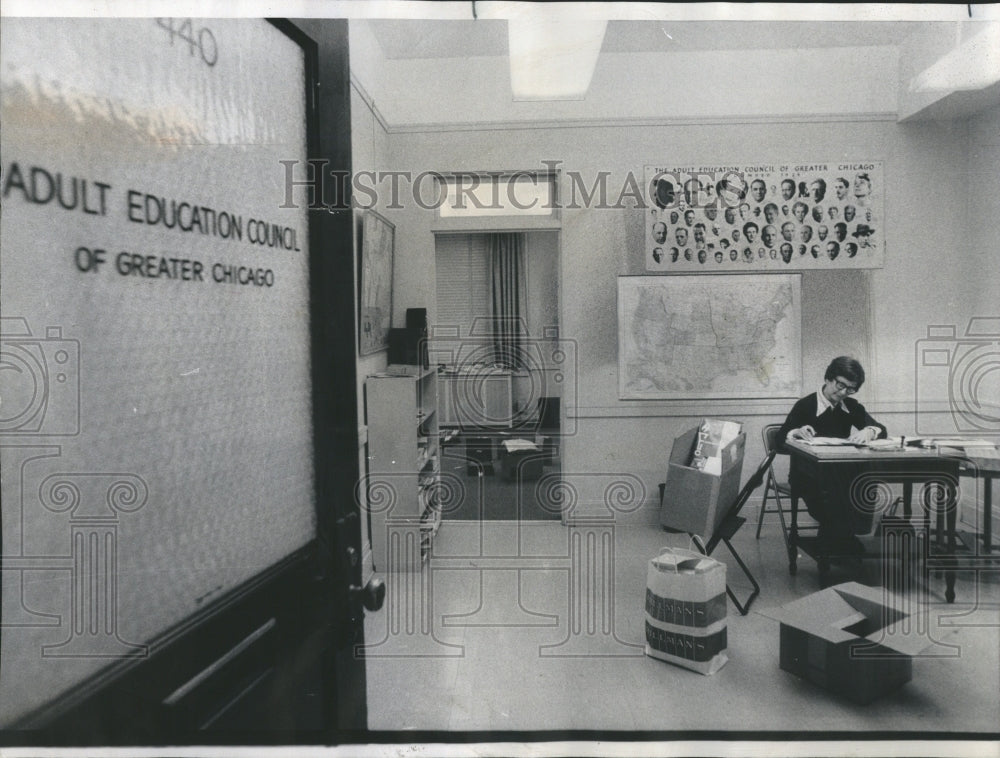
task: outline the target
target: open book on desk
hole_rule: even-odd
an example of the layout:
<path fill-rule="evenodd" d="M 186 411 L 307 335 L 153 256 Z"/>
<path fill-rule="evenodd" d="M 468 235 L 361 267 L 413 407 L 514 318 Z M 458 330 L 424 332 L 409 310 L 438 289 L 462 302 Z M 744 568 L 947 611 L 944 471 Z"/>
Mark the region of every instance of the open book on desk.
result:
<path fill-rule="evenodd" d="M 814 446 L 854 446 L 858 443 L 851 442 L 847 439 L 843 438 L 817 436 L 810 439 L 799 439 L 798 441 L 805 445 Z"/>
<path fill-rule="evenodd" d="M 799 439 L 804 444 L 814 446 L 846 446 L 869 447 L 876 449 L 885 449 L 893 447 L 898 448 L 902 447 L 902 437 L 873 440 L 867 442 L 853 441 L 849 438 L 830 437 L 822 436 L 816 436 L 810 439 Z M 854 436 L 860 432 L 856 427 L 851 426 L 850 431 L 850 436 Z"/>

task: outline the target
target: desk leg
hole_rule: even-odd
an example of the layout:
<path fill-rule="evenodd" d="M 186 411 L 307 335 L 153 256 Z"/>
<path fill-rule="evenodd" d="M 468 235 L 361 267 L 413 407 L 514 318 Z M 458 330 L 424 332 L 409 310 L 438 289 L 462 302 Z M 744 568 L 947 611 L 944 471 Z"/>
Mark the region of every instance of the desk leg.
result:
<path fill-rule="evenodd" d="M 947 533 L 946 551 L 949 558 L 949 566 L 945 571 L 946 583 L 945 599 L 949 604 L 955 601 L 955 582 L 956 578 L 954 566 L 954 558 L 956 546 L 957 516 L 957 495 L 956 488 L 949 484 L 947 488 L 947 495 L 945 503 L 946 510 L 945 514 Z"/>
<path fill-rule="evenodd" d="M 912 498 L 913 482 L 908 480 L 903 482 L 903 498 L 904 516 L 908 521 L 911 517 L 912 513 Z"/>
<path fill-rule="evenodd" d="M 797 494 L 793 492 L 791 496 L 791 520 L 788 544 L 789 573 L 796 576 L 797 570 L 797 551 L 798 529 L 797 518 L 798 520 L 798 507 L 799 499 Z"/>
<path fill-rule="evenodd" d="M 943 512 L 940 508 L 936 510 L 935 519 L 935 527 L 936 535 L 935 539 L 939 546 L 943 543 L 947 546 L 947 537 L 944 533 L 946 526 L 945 522 L 946 516 L 946 512 Z"/>
<path fill-rule="evenodd" d="M 992 488 L 993 476 L 986 476 L 984 479 L 984 498 L 983 531 L 984 553 L 989 555 L 992 551 Z"/>

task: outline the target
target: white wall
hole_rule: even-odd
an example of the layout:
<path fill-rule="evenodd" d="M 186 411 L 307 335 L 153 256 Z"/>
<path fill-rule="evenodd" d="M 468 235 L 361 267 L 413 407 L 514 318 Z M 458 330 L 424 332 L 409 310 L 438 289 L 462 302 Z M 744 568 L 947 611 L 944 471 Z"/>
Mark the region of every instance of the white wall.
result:
<path fill-rule="evenodd" d="M 858 54 L 857 78 L 839 73 L 828 78 L 834 91 L 810 94 L 791 87 L 768 89 L 768 109 L 761 109 L 761 99 L 737 96 L 758 80 L 753 70 L 738 68 L 725 77 L 712 66 L 687 77 L 715 95 L 711 102 L 727 105 L 703 117 L 680 109 L 671 120 L 631 122 L 620 111 L 605 119 L 558 117 L 573 104 L 547 103 L 544 123 L 497 128 L 487 123 L 507 113 L 487 111 L 472 84 L 448 95 L 455 126 L 444 115 L 429 127 L 426 107 L 418 116 L 417 99 L 435 103 L 435 113 L 448 114 L 432 96 L 442 82 L 418 76 L 420 68 L 388 61 L 386 79 L 410 82 L 398 101 L 385 106 L 412 120 L 388 131 L 388 163 L 399 172 L 544 169 L 543 161 L 558 161 L 563 172 L 574 171 L 591 180 L 601 171 L 610 172 L 608 187 L 621 187 L 629 172 L 640 178 L 647 163 L 779 161 L 881 160 L 885 163 L 886 267 L 871 272 L 811 273 L 803 274 L 803 390 L 818 386 L 828 359 L 846 351 L 863 357 L 869 378 L 860 398 L 896 433 L 913 433 L 917 377 L 916 351 L 930 324 L 966 324 L 971 316 L 995 311 L 998 259 L 992 250 L 1000 217 L 1000 179 L 996 176 L 998 111 L 970 120 L 896 124 L 896 60 Z M 748 424 L 747 472 L 761 459 L 760 426 L 783 418 L 793 398 L 770 401 L 656 403 L 618 400 L 616 277 L 644 272 L 642 214 L 630 209 L 583 208 L 562 210 L 560 242 L 560 335 L 576 344 L 578 404 L 569 410 L 576 432 L 563 446 L 563 470 L 583 482 L 580 498 L 595 505 L 603 500 L 599 475 L 634 474 L 644 483 L 649 507 L 638 519 L 655 520 L 655 497 L 673 438 L 706 415 L 741 418 Z M 433 213 L 410 202 L 392 217 L 397 226 L 396 303 L 428 304 L 430 319 L 434 314 Z M 624 74 L 616 80 L 627 90 L 639 86 Z M 777 57 L 755 70 L 776 72 Z"/>
<path fill-rule="evenodd" d="M 993 287 L 982 288 L 978 302 L 978 312 L 983 315 L 999 316 L 1000 283 L 1000 211 L 1000 129 L 1000 106 L 969 120 L 968 124 L 969 134 L 969 144 L 966 167 L 967 215 L 965 222 L 969 231 L 969 248 L 980 268 L 977 274 L 985 281 L 994 283 Z"/>
<path fill-rule="evenodd" d="M 977 296 L 973 307 L 976 315 L 993 318 L 993 324 L 1000 324 L 1000 106 L 969 121 L 969 144 L 966 173 L 967 213 L 965 222 L 969 232 L 969 251 L 976 267 L 974 274 L 985 284 L 975 292 Z M 994 369 L 989 379 L 981 385 L 981 401 L 991 405 L 994 418 L 1000 418 L 1000 371 Z M 992 349 L 994 365 L 1000 351 L 1000 345 L 995 344 Z"/>
<path fill-rule="evenodd" d="M 639 177 L 646 163 L 865 159 L 886 161 L 886 267 L 869 273 L 805 274 L 804 311 L 812 307 L 813 334 L 805 334 L 804 389 L 818 385 L 828 358 L 845 351 L 871 357 L 863 399 L 881 414 L 900 414 L 900 423 L 913 414 L 916 345 L 930 323 L 965 323 L 988 298 L 993 283 L 978 275 L 995 267 L 986 249 L 973 247 L 966 225 L 968 128 L 962 122 L 898 125 L 894 121 L 846 120 L 776 123 L 682 125 L 634 128 L 613 126 L 389 134 L 393 166 L 398 170 L 541 168 L 543 160 L 560 160 L 562 169 L 593 178 L 600 171 L 610 171 L 609 187 L 621 186 L 630 171 Z M 674 436 L 706 414 L 745 418 L 749 426 L 748 468 L 760 457 L 759 426 L 782 417 L 793 399 L 746 403 L 641 403 L 617 400 L 616 276 L 643 272 L 642 212 L 609 208 L 563 209 L 561 243 L 562 337 L 575 341 L 579 363 L 577 435 L 564 446 L 565 471 L 638 474 L 651 494 L 662 479 L 668 447 Z M 411 205 L 401 210 L 396 290 L 424 295 L 433 292 L 432 213 Z M 848 288 L 852 307 L 846 311 L 837 289 Z M 871 347 L 863 334 L 865 322 L 871 323 Z"/>

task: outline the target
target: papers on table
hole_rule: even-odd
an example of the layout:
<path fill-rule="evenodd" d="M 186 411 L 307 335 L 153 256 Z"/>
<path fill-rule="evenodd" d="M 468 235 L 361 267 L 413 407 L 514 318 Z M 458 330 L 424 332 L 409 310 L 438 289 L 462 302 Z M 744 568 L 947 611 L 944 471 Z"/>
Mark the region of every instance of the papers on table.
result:
<path fill-rule="evenodd" d="M 871 441 L 864 446 L 876 450 L 906 450 L 952 448 L 966 452 L 970 455 L 993 458 L 997 451 L 996 443 L 983 439 L 978 439 L 918 437 L 892 437 L 885 439 Z"/>
<path fill-rule="evenodd" d="M 855 446 L 879 450 L 915 448 L 935 448 L 948 447 L 966 450 L 976 454 L 988 454 L 992 451 L 997 449 L 998 442 L 984 439 L 962 438 L 906 437 L 902 435 L 883 439 L 873 440 L 866 443 L 855 443 L 843 438 L 825 437 L 815 437 L 811 439 L 799 439 L 803 444 L 811 446 Z"/>
<path fill-rule="evenodd" d="M 904 438 L 900 437 L 889 437 L 889 438 L 874 440 L 865 443 L 864 447 L 875 450 L 903 450 L 907 449 L 904 445 Z M 907 444 L 910 441 L 906 440 Z"/>
<path fill-rule="evenodd" d="M 513 439 L 509 440 L 504 440 L 502 444 L 508 453 L 529 451 L 530 452 L 538 451 L 539 447 L 533 442 L 523 439 Z"/>
<path fill-rule="evenodd" d="M 865 443 L 855 442 L 848 438 L 844 438 L 817 436 L 810 439 L 800 439 L 805 445 L 820 446 L 852 446 L 864 444 Z M 857 434 L 860 430 L 852 425 L 850 431 L 850 438 Z"/>
<path fill-rule="evenodd" d="M 810 439 L 799 439 L 799 441 L 806 445 L 815 446 L 853 446 L 856 444 L 843 438 L 827 437 L 814 437 Z"/>
<path fill-rule="evenodd" d="M 907 444 L 922 447 L 954 447 L 963 449 L 968 448 L 993 448 L 997 446 L 997 441 L 991 441 L 983 439 L 969 438 L 921 437 L 908 438 L 906 440 Z"/>

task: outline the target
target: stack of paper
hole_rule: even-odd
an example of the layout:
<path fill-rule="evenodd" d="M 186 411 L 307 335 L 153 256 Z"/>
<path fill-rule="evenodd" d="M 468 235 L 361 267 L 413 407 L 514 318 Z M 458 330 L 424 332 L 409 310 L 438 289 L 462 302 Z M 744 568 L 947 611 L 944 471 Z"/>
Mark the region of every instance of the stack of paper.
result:
<path fill-rule="evenodd" d="M 513 439 L 503 441 L 502 444 L 505 449 L 508 453 L 528 451 L 534 452 L 539 450 L 539 447 L 533 442 L 523 439 Z"/>
<path fill-rule="evenodd" d="M 692 455 L 691 466 L 711 474 L 720 475 L 722 466 L 721 453 L 729 443 L 738 437 L 742 430 L 742 423 L 733 421 L 706 418 L 701 425 L 696 445 Z"/>
<path fill-rule="evenodd" d="M 927 442 L 932 445 L 939 447 L 955 447 L 960 449 L 985 447 L 990 448 L 997 446 L 997 442 L 983 439 L 963 438 L 915 438 L 915 440 L 920 440 L 918 444 Z M 906 438 L 908 442 L 911 442 L 910 438 Z"/>
<path fill-rule="evenodd" d="M 801 439 L 797 440 L 804 444 L 812 446 L 852 446 L 856 443 L 850 442 L 847 438 L 825 437 L 820 436 L 807 439 Z"/>

